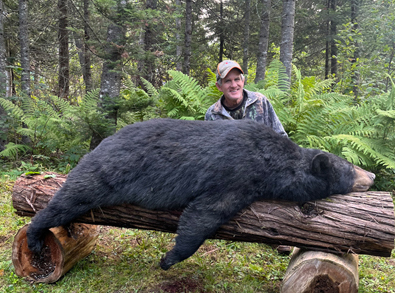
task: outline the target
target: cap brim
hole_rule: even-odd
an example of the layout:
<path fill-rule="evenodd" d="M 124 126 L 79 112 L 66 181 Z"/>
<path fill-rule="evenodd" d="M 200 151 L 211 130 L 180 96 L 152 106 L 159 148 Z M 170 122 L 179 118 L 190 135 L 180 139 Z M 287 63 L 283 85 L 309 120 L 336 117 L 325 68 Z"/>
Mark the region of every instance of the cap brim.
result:
<path fill-rule="evenodd" d="M 223 76 L 219 74 L 218 73 L 217 80 L 219 80 L 221 78 L 222 79 L 226 77 L 229 73 L 231 70 L 236 69 L 240 70 L 242 74 L 244 74 L 243 70 L 239 67 L 238 66 L 235 66 L 231 67 L 223 72 L 223 75 L 225 76 Z"/>

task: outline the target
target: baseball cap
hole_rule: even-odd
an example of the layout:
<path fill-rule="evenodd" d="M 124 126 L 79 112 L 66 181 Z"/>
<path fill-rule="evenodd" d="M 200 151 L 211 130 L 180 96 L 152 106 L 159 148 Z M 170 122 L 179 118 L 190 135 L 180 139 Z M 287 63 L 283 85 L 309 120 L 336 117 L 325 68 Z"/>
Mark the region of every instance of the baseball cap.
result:
<path fill-rule="evenodd" d="M 216 76 L 217 81 L 221 78 L 225 78 L 230 71 L 235 68 L 239 69 L 242 72 L 240 73 L 244 73 L 240 66 L 236 61 L 230 60 L 226 60 L 221 62 L 217 65 Z"/>

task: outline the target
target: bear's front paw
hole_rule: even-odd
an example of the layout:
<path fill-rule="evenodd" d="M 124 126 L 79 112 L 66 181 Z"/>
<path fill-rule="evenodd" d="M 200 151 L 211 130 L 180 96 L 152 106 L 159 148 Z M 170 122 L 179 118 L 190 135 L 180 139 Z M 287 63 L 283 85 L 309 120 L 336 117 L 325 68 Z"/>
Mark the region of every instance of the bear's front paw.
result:
<path fill-rule="evenodd" d="M 168 270 L 172 265 L 173 264 L 168 264 L 167 260 L 166 262 L 166 257 L 163 257 L 160 262 L 160 267 L 164 270 Z"/>
<path fill-rule="evenodd" d="M 39 254 L 41 251 L 43 247 L 43 240 L 39 240 L 32 242 L 31 243 L 28 239 L 28 246 L 29 250 L 33 252 L 34 253 L 35 253 Z"/>

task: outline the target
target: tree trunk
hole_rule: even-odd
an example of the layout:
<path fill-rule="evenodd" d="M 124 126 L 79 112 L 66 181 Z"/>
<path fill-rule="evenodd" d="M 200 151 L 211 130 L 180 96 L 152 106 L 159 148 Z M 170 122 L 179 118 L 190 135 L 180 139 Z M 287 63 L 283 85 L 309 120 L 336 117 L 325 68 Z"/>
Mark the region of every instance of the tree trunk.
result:
<path fill-rule="evenodd" d="M 245 20 L 243 48 L 243 64 L 242 68 L 245 75 L 245 83 L 247 82 L 248 74 L 248 57 L 249 37 L 250 17 L 250 0 L 245 0 Z"/>
<path fill-rule="evenodd" d="M 358 66 L 359 52 L 359 48 L 358 41 L 354 39 L 354 56 L 352 60 L 351 59 L 352 70 L 352 77 L 351 75 L 352 83 L 351 81 L 353 88 L 354 100 L 357 104 L 358 100 L 359 90 L 359 77 Z M 357 35 L 359 29 L 358 20 L 357 21 L 359 10 L 359 0 L 352 0 L 351 3 L 351 23 L 353 24 L 352 31 L 353 29 L 353 34 Z"/>
<path fill-rule="evenodd" d="M 86 91 L 86 93 L 92 91 L 93 89 L 92 77 L 91 68 L 91 53 L 89 48 L 90 32 L 90 28 L 89 23 L 90 19 L 89 6 L 89 0 L 84 0 L 84 37 L 83 52 L 84 58 L 83 75 L 85 83 Z"/>
<path fill-rule="evenodd" d="M 30 69 L 30 60 L 29 41 L 28 18 L 29 17 L 28 12 L 28 7 L 27 0 L 19 0 L 19 30 L 20 28 L 19 35 L 20 44 L 21 64 L 22 69 L 21 78 L 21 96 L 26 96 L 23 98 L 31 98 Z M 23 135 L 22 138 L 22 143 L 27 145 L 31 143 L 30 137 Z M 25 128 L 27 127 L 24 122 L 21 127 Z"/>
<path fill-rule="evenodd" d="M 155 36 L 155 28 L 153 23 L 149 23 L 145 28 L 144 41 L 144 49 L 145 53 L 144 64 L 144 75 L 143 73 L 144 78 L 154 85 L 156 85 L 155 76 L 155 63 L 153 51 L 153 47 L 155 42 L 154 40 Z M 157 9 L 157 0 L 146 0 L 146 9 L 155 10 Z"/>
<path fill-rule="evenodd" d="M 69 41 L 68 28 L 67 30 L 68 22 L 68 0 L 58 0 L 58 8 L 60 13 L 59 20 L 58 40 L 59 42 L 59 75 L 58 82 L 59 84 L 58 95 L 60 98 L 67 99 L 69 95 L 69 49 L 68 45 Z"/>
<path fill-rule="evenodd" d="M 182 71 L 182 64 L 181 60 L 182 54 L 181 37 L 180 33 L 181 29 L 181 19 L 182 18 L 178 17 L 176 19 L 176 43 L 177 41 L 176 50 L 176 60 L 177 58 L 176 69 L 178 71 Z M 176 9 L 177 11 L 181 11 L 181 0 L 176 0 Z"/>
<path fill-rule="evenodd" d="M 224 45 L 224 38 L 225 38 L 224 34 L 224 30 L 223 25 L 224 27 L 223 12 L 223 2 L 224 1 L 220 0 L 220 11 L 219 30 L 219 62 L 221 62 L 223 61 Z"/>
<path fill-rule="evenodd" d="M 261 23 L 259 35 L 259 40 L 257 58 L 257 67 L 256 72 L 255 83 L 257 83 L 261 80 L 264 80 L 267 62 L 268 51 L 269 37 L 270 16 L 271 8 L 271 0 L 262 0 L 263 8 L 262 6 L 262 11 L 260 19 Z"/>
<path fill-rule="evenodd" d="M 186 0 L 186 8 L 185 29 L 185 39 L 184 54 L 184 58 L 183 73 L 187 75 L 191 74 L 190 73 L 190 69 L 191 49 L 192 27 L 192 1 L 190 0 Z"/>
<path fill-rule="evenodd" d="M 19 33 L 21 61 L 22 72 L 21 75 L 21 87 L 22 93 L 30 97 L 30 62 L 29 43 L 28 20 L 28 9 L 27 0 L 19 0 L 19 27 L 20 31 Z"/>
<path fill-rule="evenodd" d="M 337 30 L 337 21 L 335 13 L 336 11 L 336 0 L 330 0 L 330 3 L 331 1 L 330 7 L 332 11 L 331 24 L 331 29 L 330 27 L 331 33 L 331 72 L 332 76 L 337 77 L 337 48 L 335 38 L 336 40 Z"/>
<path fill-rule="evenodd" d="M 83 14 L 79 14 L 81 17 L 84 24 L 84 34 L 83 41 L 78 33 L 74 31 L 73 35 L 75 42 L 76 47 L 78 48 L 78 52 L 79 60 L 82 72 L 85 85 L 85 94 L 93 90 L 92 78 L 91 67 L 91 52 L 89 48 L 89 44 L 88 43 L 90 39 L 90 28 L 89 21 L 90 17 L 89 8 L 89 0 L 84 0 Z"/>
<path fill-rule="evenodd" d="M 156 78 L 155 57 L 153 50 L 154 50 L 155 38 L 157 28 L 155 26 L 152 21 L 146 21 L 145 26 L 141 34 L 139 43 L 142 49 L 142 58 L 138 62 L 138 71 L 141 73 L 137 77 L 137 85 L 144 89 L 145 89 L 145 86 L 139 77 L 142 77 L 148 81 L 155 86 L 159 86 L 159 82 Z M 145 5 L 146 10 L 157 10 L 157 0 L 146 0 Z"/>
<path fill-rule="evenodd" d="M 107 44 L 105 49 L 106 59 L 103 65 L 101 80 L 100 100 L 102 109 L 107 113 L 105 119 L 107 119 L 109 123 L 108 129 L 103 133 L 93 133 L 90 146 L 91 150 L 95 148 L 105 137 L 115 133 L 115 128 L 117 124 L 117 120 L 116 99 L 120 96 L 121 80 L 121 73 L 122 63 L 121 65 L 122 54 L 124 50 L 125 32 L 123 27 L 112 22 L 108 27 L 107 34 Z"/>
<path fill-rule="evenodd" d="M 329 78 L 330 66 L 329 68 L 330 52 L 330 34 L 331 36 L 330 29 L 330 11 L 329 13 L 330 5 L 330 0 L 327 0 L 326 6 L 327 10 L 327 17 L 328 17 L 326 21 L 326 39 L 325 46 L 326 44 L 325 51 L 325 79 L 327 79 Z"/>
<path fill-rule="evenodd" d="M 314 251 L 307 251 L 296 248 L 293 253 L 289 265 L 282 282 L 281 293 L 300 293 L 323 292 L 357 293 L 359 280 L 358 273 L 358 256 L 350 254 L 336 255 L 329 253 Z"/>
<path fill-rule="evenodd" d="M 79 61 L 81 68 L 84 81 L 85 85 L 85 93 L 87 92 L 85 78 L 85 63 L 84 50 L 84 46 L 83 41 L 82 41 L 80 36 L 76 31 L 72 31 L 72 35 L 74 40 L 75 45 L 77 49 Z M 82 90 L 82 85 L 78 86 L 81 90 L 80 96 L 81 95 L 85 94 L 84 93 Z"/>
<path fill-rule="evenodd" d="M 103 69 L 101 79 L 101 87 L 100 96 L 102 100 L 106 97 L 112 99 L 119 96 L 120 92 L 121 78 L 121 59 L 124 48 L 124 29 L 120 26 L 113 23 L 109 25 L 107 33 L 106 59 L 103 65 Z M 114 116 L 114 124 L 117 122 Z"/>
<path fill-rule="evenodd" d="M 78 224 L 70 224 L 67 228 L 59 227 L 52 228 L 46 234 L 44 240 L 44 248 L 40 255 L 35 254 L 30 251 L 27 246 L 27 240 L 26 233 L 28 225 L 26 225 L 20 229 L 14 239 L 12 250 L 12 261 L 17 275 L 34 282 L 49 283 L 54 283 L 67 272 L 80 260 L 84 258 L 91 253 L 95 246 L 96 240 L 98 237 L 98 227 L 94 225 Z"/>
<path fill-rule="evenodd" d="M 219 229 L 213 238 L 237 241 L 254 242 L 295 246 L 307 249 L 336 253 L 349 253 L 366 254 L 389 257 L 394 246 L 395 228 L 394 206 L 389 192 L 372 192 L 352 193 L 345 195 L 335 195 L 330 198 L 301 205 L 291 202 L 261 201 L 254 203 L 249 207 L 240 212 L 236 217 Z M 131 205 L 125 205 L 110 207 L 103 207 L 93 210 L 74 222 L 163 231 L 172 233 L 176 232 L 181 211 L 154 211 Z M 55 178 L 44 179 L 45 174 L 32 177 L 22 175 L 15 183 L 13 193 L 13 205 L 18 215 L 23 216 L 33 216 L 38 211 L 46 207 L 50 199 L 67 178 L 63 175 L 59 175 Z"/>
<path fill-rule="evenodd" d="M 9 80 L 8 76 L 6 52 L 6 45 L 4 37 L 4 7 L 3 2 L 4 1 L 0 0 L 0 97 L 8 97 L 8 80 Z M 0 129 L 0 151 L 5 148 L 6 140 L 6 135 L 8 131 L 7 127 L 6 127 L 4 122 L 7 115 L 4 109 L 0 105 L 0 120 L 2 123 Z"/>
<path fill-rule="evenodd" d="M 0 93 L 2 97 L 6 96 L 7 92 L 8 78 L 7 80 L 8 73 L 7 69 L 6 50 L 6 45 L 4 37 L 4 7 L 3 2 L 4 1 L 0 0 Z M 0 110 L 3 114 L 3 110 L 0 106 Z"/>
<path fill-rule="evenodd" d="M 295 0 L 283 0 L 283 4 L 281 36 L 280 53 L 280 60 L 284 65 L 286 69 L 286 74 L 287 72 L 289 83 L 291 80 L 292 65 L 293 45 L 294 28 L 295 8 Z"/>

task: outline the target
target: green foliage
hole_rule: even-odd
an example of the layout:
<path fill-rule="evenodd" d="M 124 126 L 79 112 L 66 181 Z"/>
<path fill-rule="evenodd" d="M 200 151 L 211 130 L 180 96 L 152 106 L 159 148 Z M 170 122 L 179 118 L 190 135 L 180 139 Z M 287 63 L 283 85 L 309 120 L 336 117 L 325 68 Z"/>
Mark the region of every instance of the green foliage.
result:
<path fill-rule="evenodd" d="M 265 79 L 261 81 L 256 84 L 248 84 L 245 88 L 249 90 L 259 92 L 266 96 L 270 101 L 276 110 L 276 114 L 284 125 L 286 121 L 291 118 L 290 108 L 283 106 L 288 103 L 290 93 L 289 92 L 289 86 L 288 75 L 286 74 L 285 67 L 279 60 L 273 60 L 269 65 L 266 72 Z"/>
<path fill-rule="evenodd" d="M 17 159 L 19 154 L 24 153 L 30 149 L 31 148 L 27 146 L 22 144 L 16 144 L 12 142 L 9 142 L 5 147 L 5 149 L 4 150 L 0 152 L 0 156 L 3 156 L 8 158 Z"/>
<path fill-rule="evenodd" d="M 371 1 L 363 5 L 359 4 L 360 11 L 357 14 L 357 27 L 352 23 L 347 20 L 342 25 L 338 25 L 337 40 L 337 45 L 338 51 L 336 56 L 338 67 L 338 81 L 336 85 L 336 91 L 351 95 L 356 95 L 356 99 L 361 99 L 385 93 L 390 89 L 390 83 L 388 75 L 395 77 L 394 62 L 395 47 L 393 42 L 395 35 L 395 2 L 392 0 L 383 0 L 378 2 Z M 353 93 L 356 89 L 357 93 Z"/>
<path fill-rule="evenodd" d="M 395 169 L 395 117 L 394 113 L 395 87 L 389 93 L 370 98 L 356 105 L 353 96 L 344 95 L 331 91 L 332 80 L 319 81 L 314 77 L 302 77 L 300 71 L 294 66 L 292 87 L 290 93 L 280 90 L 280 80 L 276 79 L 270 85 L 258 90 L 267 96 L 270 100 L 291 139 L 303 147 L 316 148 L 330 152 L 345 158 L 355 164 L 374 171 L 382 169 Z M 278 71 L 278 64 L 269 66 L 268 76 L 276 76 Z"/>
<path fill-rule="evenodd" d="M 141 80 L 147 90 L 147 92 L 140 88 L 137 88 L 129 78 L 124 81 L 124 88 L 121 92 L 120 99 L 118 103 L 119 106 L 118 113 L 117 130 L 127 125 L 138 121 L 142 121 L 158 117 L 157 109 L 154 106 L 157 102 L 159 98 L 159 93 L 152 84 L 143 78 Z"/>
<path fill-rule="evenodd" d="M 30 146 L 19 144 L 9 143 L 4 150 L 0 154 L 7 157 L 15 157 L 18 151 L 25 151 L 30 148 L 33 156 L 38 155 L 56 158 L 62 154 L 69 158 L 75 157 L 71 162 L 74 166 L 79 159 L 87 150 L 89 140 L 93 131 L 100 131 L 101 126 L 103 129 L 102 113 L 99 112 L 97 107 L 98 97 L 98 91 L 87 94 L 77 106 L 55 96 L 50 96 L 44 99 L 30 98 L 25 98 L 16 103 L 0 97 L 0 104 L 8 114 L 9 119 L 14 121 L 15 131 L 12 136 L 21 141 L 23 136 L 27 137 L 30 142 Z"/>
<path fill-rule="evenodd" d="M 176 119 L 195 120 L 203 120 L 207 109 L 219 98 L 220 94 L 215 85 L 215 74 L 209 71 L 210 76 L 210 84 L 208 87 L 204 88 L 199 85 L 197 80 L 182 73 L 182 72 L 171 70 L 168 72 L 173 79 L 161 87 L 159 91 L 159 107 L 168 117 Z"/>

